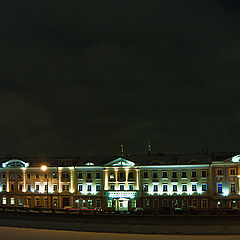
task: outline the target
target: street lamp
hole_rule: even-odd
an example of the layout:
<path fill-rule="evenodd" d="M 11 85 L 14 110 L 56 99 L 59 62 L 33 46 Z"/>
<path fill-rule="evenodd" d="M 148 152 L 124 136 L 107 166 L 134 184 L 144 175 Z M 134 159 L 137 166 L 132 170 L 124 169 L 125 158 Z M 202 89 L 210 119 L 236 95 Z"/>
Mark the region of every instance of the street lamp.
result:
<path fill-rule="evenodd" d="M 48 173 L 47 176 L 47 209 L 49 205 L 48 200 L 48 194 L 49 196 L 48 191 L 48 186 L 49 188 L 48 183 Z M 47 166 L 46 165 L 42 165 L 41 168 L 42 171 L 46 171 L 47 170 Z M 51 206 L 52 208 L 52 203 Z"/>

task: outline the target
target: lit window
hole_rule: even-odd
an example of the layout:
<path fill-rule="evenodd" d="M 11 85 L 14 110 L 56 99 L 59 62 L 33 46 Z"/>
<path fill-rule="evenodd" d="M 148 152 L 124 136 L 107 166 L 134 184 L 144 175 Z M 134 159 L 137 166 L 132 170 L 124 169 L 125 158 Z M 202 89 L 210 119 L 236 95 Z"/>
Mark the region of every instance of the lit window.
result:
<path fill-rule="evenodd" d="M 96 204 L 97 208 L 101 208 L 101 200 L 99 199 L 98 198 Z"/>
<path fill-rule="evenodd" d="M 63 191 L 68 190 L 69 190 L 69 185 L 63 185 Z"/>
<path fill-rule="evenodd" d="M 88 184 L 90 185 L 87 185 L 87 191 L 92 191 L 92 185 Z"/>
<path fill-rule="evenodd" d="M 22 206 L 23 204 L 23 199 L 21 198 L 19 198 L 19 206 Z"/>
<path fill-rule="evenodd" d="M 53 206 L 56 207 L 57 207 L 58 203 L 58 199 L 54 198 L 53 201 Z"/>
<path fill-rule="evenodd" d="M 222 193 L 222 183 L 217 183 L 217 191 L 218 193 Z"/>
<path fill-rule="evenodd" d="M 132 191 L 134 190 L 134 185 L 130 184 L 129 186 L 129 190 Z"/>
<path fill-rule="evenodd" d="M 124 185 L 120 185 L 120 191 L 124 191 Z"/>
<path fill-rule="evenodd" d="M 107 201 L 108 208 L 112 208 L 112 201 L 113 200 L 109 199 Z"/>
<path fill-rule="evenodd" d="M 156 184 L 154 185 L 153 186 L 153 191 L 156 192 L 158 191 L 158 185 Z"/>
<path fill-rule="evenodd" d="M 2 204 L 5 205 L 7 204 L 7 200 L 6 197 L 3 197 L 2 200 Z"/>
<path fill-rule="evenodd" d="M 88 200 L 88 207 L 92 207 L 92 200 Z"/>
<path fill-rule="evenodd" d="M 114 180 L 115 178 L 115 173 L 113 172 L 111 172 L 109 176 L 110 179 Z"/>
<path fill-rule="evenodd" d="M 143 191 L 147 192 L 148 190 L 148 185 L 146 184 L 144 185 L 143 186 Z"/>
<path fill-rule="evenodd" d="M 144 204 L 144 205 L 147 209 L 149 206 L 149 199 L 145 199 Z"/>
<path fill-rule="evenodd" d="M 176 192 L 177 190 L 177 185 L 175 183 L 173 186 L 173 191 Z"/>
<path fill-rule="evenodd" d="M 231 183 L 230 187 L 231 193 L 235 193 L 236 191 L 236 187 L 235 183 Z"/>
<path fill-rule="evenodd" d="M 6 191 L 6 184 L 2 184 L 2 191 Z"/>
<path fill-rule="evenodd" d="M 53 186 L 53 190 L 56 191 L 57 191 L 57 184 L 54 184 Z"/>
<path fill-rule="evenodd" d="M 110 190 L 113 191 L 115 190 L 115 185 L 111 184 L 113 185 L 110 185 Z"/>
<path fill-rule="evenodd" d="M 96 185 L 96 191 L 100 191 L 101 189 L 101 185 Z"/>
<path fill-rule="evenodd" d="M 217 208 L 222 208 L 223 206 L 223 202 L 222 201 L 218 201 L 217 204 Z"/>
<path fill-rule="evenodd" d="M 202 191 L 207 191 L 207 184 L 202 184 Z"/>
<path fill-rule="evenodd" d="M 38 198 L 36 198 L 35 202 L 36 200 L 36 206 L 40 206 L 40 199 Z"/>
<path fill-rule="evenodd" d="M 163 192 L 167 192 L 168 190 L 168 185 L 167 184 L 163 184 Z"/>
<path fill-rule="evenodd" d="M 136 200 L 131 200 L 132 206 L 132 208 L 136 208 Z"/>
<path fill-rule="evenodd" d="M 182 191 L 185 192 L 187 191 L 187 184 L 182 184 Z"/>
<path fill-rule="evenodd" d="M 192 191 L 197 191 L 197 186 L 198 185 L 194 184 L 192 186 Z"/>
<path fill-rule="evenodd" d="M 82 184 L 78 184 L 78 191 L 83 191 L 83 185 Z"/>

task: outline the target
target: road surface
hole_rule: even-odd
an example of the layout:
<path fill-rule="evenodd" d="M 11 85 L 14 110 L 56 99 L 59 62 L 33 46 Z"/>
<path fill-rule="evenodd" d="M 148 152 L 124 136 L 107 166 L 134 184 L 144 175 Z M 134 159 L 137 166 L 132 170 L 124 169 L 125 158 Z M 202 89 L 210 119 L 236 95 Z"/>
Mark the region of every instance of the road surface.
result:
<path fill-rule="evenodd" d="M 56 230 L 50 230 L 36 229 L 26 228 L 4 227 L 0 227 L 0 240 L 14 240 L 18 239 L 25 240 L 36 240 L 51 239 L 64 240 L 68 239 L 74 240 L 78 240 L 82 239 L 87 240 L 123 240 L 121 239 L 128 240 L 240 240 L 240 235 L 218 236 L 211 236 L 177 235 L 160 235 L 138 234 L 131 234 L 105 233 L 83 232 L 66 231 Z"/>

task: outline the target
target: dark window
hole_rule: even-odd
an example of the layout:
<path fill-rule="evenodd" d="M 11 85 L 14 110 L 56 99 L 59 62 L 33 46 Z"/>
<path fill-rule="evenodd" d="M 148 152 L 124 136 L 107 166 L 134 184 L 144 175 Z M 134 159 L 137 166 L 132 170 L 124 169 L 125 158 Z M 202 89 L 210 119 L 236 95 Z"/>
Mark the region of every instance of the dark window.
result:
<path fill-rule="evenodd" d="M 46 174 L 44 174 L 44 178 L 47 178 L 49 176 Z"/>
<path fill-rule="evenodd" d="M 28 191 L 31 191 L 31 185 L 29 183 L 27 186 Z"/>
<path fill-rule="evenodd" d="M 129 172 L 128 175 L 128 179 L 133 179 L 133 172 Z"/>
<path fill-rule="evenodd" d="M 14 184 L 11 184 L 11 191 L 14 191 Z"/>
<path fill-rule="evenodd" d="M 223 174 L 223 173 L 222 169 L 218 169 L 217 171 L 217 175 L 220 176 L 224 175 Z"/>
<path fill-rule="evenodd" d="M 2 173 L 2 179 L 5 179 L 6 178 L 6 174 L 4 173 Z"/>
<path fill-rule="evenodd" d="M 124 191 L 124 185 L 120 185 L 120 191 Z"/>
<path fill-rule="evenodd" d="M 36 191 L 39 191 L 39 185 L 36 185 Z"/>
<path fill-rule="evenodd" d="M 133 185 L 129 185 L 129 190 L 132 191 L 134 190 L 134 186 Z"/>
<path fill-rule="evenodd" d="M 232 176 L 236 175 L 236 173 L 235 169 L 231 169 L 230 172 L 231 177 Z"/>
<path fill-rule="evenodd" d="M 110 190 L 113 191 L 115 190 L 115 185 L 110 185 Z"/>
<path fill-rule="evenodd" d="M 182 177 L 183 178 L 187 178 L 187 173 L 184 171 L 183 170 L 181 178 Z"/>
<path fill-rule="evenodd" d="M 30 179 L 30 173 L 28 173 L 27 176 L 28 179 Z"/>
<path fill-rule="evenodd" d="M 87 191 L 91 191 L 92 189 L 92 185 L 87 185 Z"/>
<path fill-rule="evenodd" d="M 202 172 L 202 177 L 207 177 L 207 172 L 208 171 L 204 170 Z"/>
<path fill-rule="evenodd" d="M 68 179 L 69 177 L 69 173 L 62 173 L 62 179 Z"/>
<path fill-rule="evenodd" d="M 39 178 L 39 174 L 36 174 L 36 178 Z"/>
<path fill-rule="evenodd" d="M 196 171 L 192 171 L 192 178 L 196 178 L 197 176 L 197 175 Z"/>
<path fill-rule="evenodd" d="M 53 173 L 53 178 L 56 179 L 57 177 L 57 173 Z"/>
<path fill-rule="evenodd" d="M 19 185 L 19 190 L 22 191 L 22 184 Z"/>
<path fill-rule="evenodd" d="M 158 173 L 157 172 L 153 172 L 153 176 L 151 177 L 155 178 L 158 178 Z"/>
<path fill-rule="evenodd" d="M 168 178 L 167 173 L 165 170 L 163 173 L 162 171 L 162 178 Z"/>
<path fill-rule="evenodd" d="M 177 178 L 177 172 L 172 172 L 172 178 Z"/>
<path fill-rule="evenodd" d="M 6 191 L 6 185 L 4 184 L 2 184 L 2 190 L 5 191 Z"/>
<path fill-rule="evenodd" d="M 100 172 L 96 172 L 96 179 L 100 179 Z"/>
<path fill-rule="evenodd" d="M 101 185 L 96 185 L 96 191 L 100 191 L 101 189 Z"/>
<path fill-rule="evenodd" d="M 91 172 L 87 172 L 87 179 L 91 179 Z"/>
<path fill-rule="evenodd" d="M 122 172 L 119 172 L 119 176 L 121 180 L 122 179 L 124 178 L 124 172 L 120 171 Z"/>
<path fill-rule="evenodd" d="M 57 184 L 54 184 L 54 191 L 57 191 Z"/>
<path fill-rule="evenodd" d="M 177 185 L 173 185 L 173 191 L 177 191 Z"/>
<path fill-rule="evenodd" d="M 235 183 L 231 183 L 231 193 L 235 193 L 236 191 L 236 187 Z"/>
<path fill-rule="evenodd" d="M 143 178 L 148 178 L 148 172 L 146 171 L 144 172 L 143 173 Z"/>
<path fill-rule="evenodd" d="M 83 175 L 82 172 L 78 172 L 78 179 L 83 179 Z"/>

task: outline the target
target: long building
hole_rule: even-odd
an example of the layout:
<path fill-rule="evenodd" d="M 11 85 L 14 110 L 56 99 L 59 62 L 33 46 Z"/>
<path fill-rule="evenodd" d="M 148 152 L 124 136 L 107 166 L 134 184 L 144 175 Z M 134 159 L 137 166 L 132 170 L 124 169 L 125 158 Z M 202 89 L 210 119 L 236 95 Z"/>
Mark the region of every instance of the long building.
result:
<path fill-rule="evenodd" d="M 216 208 L 232 208 L 240 206 L 240 190 L 239 186 L 240 168 L 240 155 L 231 156 L 226 159 L 221 159 L 208 154 L 193 155 L 139 156 L 67 158 L 3 159 L 1 163 L 0 174 L 0 206 L 24 207 L 63 208 L 67 206 L 80 209 L 95 209 L 107 211 L 132 211 L 137 208 L 142 208 L 146 211 L 158 211 L 164 208 L 185 208 L 191 206 L 203 210 L 212 210 Z"/>

